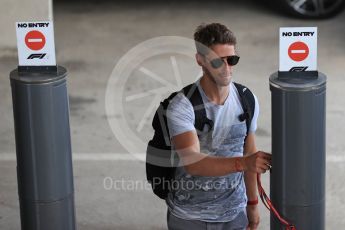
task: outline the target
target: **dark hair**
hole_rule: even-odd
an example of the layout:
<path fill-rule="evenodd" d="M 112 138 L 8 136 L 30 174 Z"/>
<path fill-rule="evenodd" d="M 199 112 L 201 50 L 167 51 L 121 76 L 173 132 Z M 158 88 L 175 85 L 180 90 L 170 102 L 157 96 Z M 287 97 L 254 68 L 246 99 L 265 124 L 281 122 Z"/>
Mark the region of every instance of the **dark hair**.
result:
<path fill-rule="evenodd" d="M 194 34 L 194 38 L 196 46 L 197 51 L 199 54 L 206 55 L 208 52 L 208 48 L 212 46 L 213 45 L 219 44 L 223 44 L 236 45 L 236 38 L 232 31 L 228 29 L 225 25 L 218 23 L 204 24 L 199 25 L 196 30 Z"/>

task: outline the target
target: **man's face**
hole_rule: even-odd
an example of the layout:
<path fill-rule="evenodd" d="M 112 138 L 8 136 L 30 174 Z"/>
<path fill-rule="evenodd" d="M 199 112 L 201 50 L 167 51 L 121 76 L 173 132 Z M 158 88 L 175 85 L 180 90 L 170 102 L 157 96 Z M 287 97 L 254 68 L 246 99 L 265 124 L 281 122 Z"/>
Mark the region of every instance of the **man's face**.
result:
<path fill-rule="evenodd" d="M 227 57 L 231 56 L 236 55 L 235 49 L 234 45 L 224 44 L 217 44 L 210 47 L 210 52 L 204 57 L 200 56 L 198 62 L 203 68 L 204 73 L 217 85 L 220 86 L 227 86 L 230 84 L 232 77 L 233 70 L 234 66 L 228 64 L 226 58 Z M 221 65 L 215 68 L 213 64 L 210 62 L 220 58 L 224 62 L 222 63 L 218 61 L 219 64 Z"/>

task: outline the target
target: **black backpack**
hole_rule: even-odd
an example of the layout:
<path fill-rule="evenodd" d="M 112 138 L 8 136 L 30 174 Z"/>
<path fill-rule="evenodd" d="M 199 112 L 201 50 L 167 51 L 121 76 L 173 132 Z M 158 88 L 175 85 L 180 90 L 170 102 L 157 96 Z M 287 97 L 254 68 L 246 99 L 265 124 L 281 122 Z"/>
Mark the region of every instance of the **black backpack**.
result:
<path fill-rule="evenodd" d="M 172 187 L 175 171 L 178 164 L 178 157 L 176 153 L 172 148 L 167 123 L 166 111 L 171 100 L 176 96 L 178 92 L 174 92 L 167 98 L 161 102 L 155 114 L 152 122 L 152 126 L 155 132 L 153 138 L 148 143 L 146 154 L 146 174 L 148 182 L 150 183 L 154 193 L 162 199 L 165 199 Z M 182 91 L 189 100 L 194 108 L 195 118 L 194 125 L 199 137 L 200 132 L 203 131 L 205 126 L 208 125 L 208 130 L 212 130 L 213 126 L 213 121 L 207 118 L 203 101 L 199 91 L 197 85 L 194 83 L 183 88 Z M 244 113 L 239 116 L 239 120 L 242 121 L 246 120 L 247 132 L 248 133 L 255 109 L 255 101 L 254 96 L 250 90 L 241 84 L 234 83 L 238 91 Z"/>

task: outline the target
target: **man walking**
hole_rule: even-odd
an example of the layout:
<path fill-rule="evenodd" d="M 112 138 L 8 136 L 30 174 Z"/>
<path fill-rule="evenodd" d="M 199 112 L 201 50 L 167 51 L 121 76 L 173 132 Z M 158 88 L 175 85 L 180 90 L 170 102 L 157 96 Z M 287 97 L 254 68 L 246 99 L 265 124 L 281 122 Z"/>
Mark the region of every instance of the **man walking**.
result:
<path fill-rule="evenodd" d="M 194 126 L 195 118 L 193 106 L 183 93 L 178 93 L 171 101 L 167 110 L 167 122 L 170 136 L 173 147 L 176 151 L 183 166 L 176 169 L 175 178 L 181 184 L 190 186 L 179 186 L 170 191 L 166 200 L 168 207 L 167 221 L 169 230 L 219 229 L 230 230 L 257 229 L 260 219 L 257 204 L 258 199 L 257 195 L 256 174 L 265 172 L 270 168 L 271 160 L 270 154 L 257 150 L 255 143 L 255 134 L 259 109 L 258 101 L 255 96 L 255 108 L 248 132 L 245 120 L 238 119 L 240 115 L 244 113 L 239 94 L 232 80 L 234 68 L 239 59 L 236 52 L 236 39 L 233 33 L 224 25 L 217 23 L 199 25 L 194 35 L 197 50 L 196 61 L 203 71 L 203 75 L 196 83 L 205 107 L 207 118 L 213 121 L 213 129 L 197 133 Z"/>

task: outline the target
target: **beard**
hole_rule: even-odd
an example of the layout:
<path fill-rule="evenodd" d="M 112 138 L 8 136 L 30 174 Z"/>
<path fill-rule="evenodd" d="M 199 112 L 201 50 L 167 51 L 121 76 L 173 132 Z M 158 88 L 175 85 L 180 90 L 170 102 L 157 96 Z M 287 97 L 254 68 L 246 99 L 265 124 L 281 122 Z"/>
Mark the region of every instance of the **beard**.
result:
<path fill-rule="evenodd" d="M 232 80 L 232 74 L 230 73 L 221 72 L 212 74 L 207 68 L 203 68 L 204 72 L 209 79 L 216 85 L 222 87 L 229 86 Z"/>

